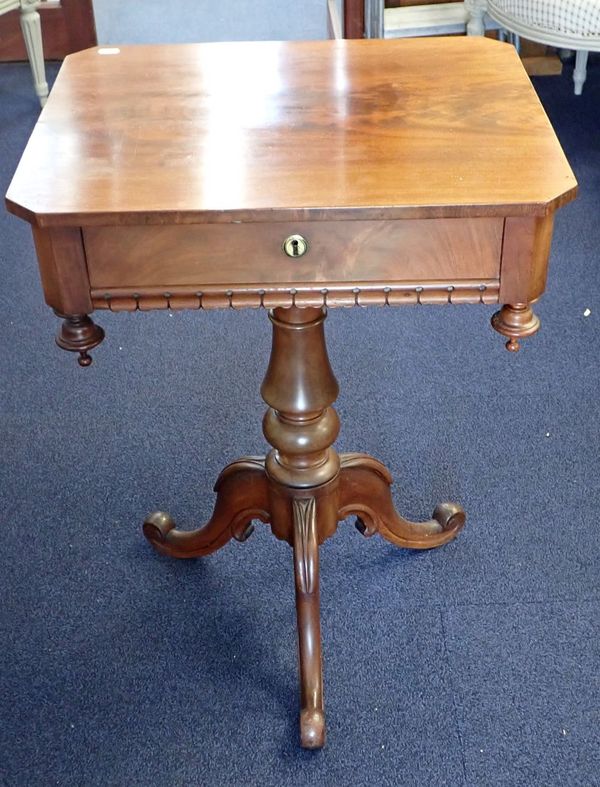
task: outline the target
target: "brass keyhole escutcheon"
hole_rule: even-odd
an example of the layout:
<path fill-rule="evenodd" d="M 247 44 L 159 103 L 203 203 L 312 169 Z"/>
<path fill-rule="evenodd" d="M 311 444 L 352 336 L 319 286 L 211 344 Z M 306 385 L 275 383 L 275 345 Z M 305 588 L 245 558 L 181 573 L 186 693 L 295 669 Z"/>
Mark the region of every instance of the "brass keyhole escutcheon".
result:
<path fill-rule="evenodd" d="M 295 234 L 288 237 L 283 244 L 283 249 L 287 256 L 294 258 L 298 258 L 304 255 L 308 251 L 309 247 L 308 241 L 303 236 Z"/>

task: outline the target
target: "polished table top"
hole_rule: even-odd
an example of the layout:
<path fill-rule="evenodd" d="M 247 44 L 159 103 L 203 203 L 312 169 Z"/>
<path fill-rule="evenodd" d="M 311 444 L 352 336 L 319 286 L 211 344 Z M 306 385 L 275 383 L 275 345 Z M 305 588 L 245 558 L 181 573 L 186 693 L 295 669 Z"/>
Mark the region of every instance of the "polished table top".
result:
<path fill-rule="evenodd" d="M 385 219 L 458 216 L 543 215 L 574 196 L 575 180 L 550 124 L 512 46 L 482 38 L 449 37 L 414 40 L 207 44 L 97 48 L 71 55 L 65 61 L 7 194 L 8 209 L 39 226 L 266 221 L 309 219 Z"/>

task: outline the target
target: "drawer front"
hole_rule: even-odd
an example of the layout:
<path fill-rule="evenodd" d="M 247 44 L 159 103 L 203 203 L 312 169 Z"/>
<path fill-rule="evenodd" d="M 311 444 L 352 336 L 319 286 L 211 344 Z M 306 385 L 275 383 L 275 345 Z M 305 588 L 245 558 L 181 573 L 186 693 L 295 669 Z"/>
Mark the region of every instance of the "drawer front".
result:
<path fill-rule="evenodd" d="M 365 221 L 223 224 L 151 226 L 89 227 L 83 229 L 90 283 L 93 291 L 166 289 L 181 287 L 192 290 L 219 284 L 229 288 L 266 284 L 287 286 L 367 283 L 374 282 L 387 283 L 476 280 L 497 280 L 499 276 L 503 225 L 502 218 L 458 218 L 385 221 Z M 304 256 L 290 259 L 283 250 L 284 239 L 293 234 L 303 235 L 310 247 Z"/>

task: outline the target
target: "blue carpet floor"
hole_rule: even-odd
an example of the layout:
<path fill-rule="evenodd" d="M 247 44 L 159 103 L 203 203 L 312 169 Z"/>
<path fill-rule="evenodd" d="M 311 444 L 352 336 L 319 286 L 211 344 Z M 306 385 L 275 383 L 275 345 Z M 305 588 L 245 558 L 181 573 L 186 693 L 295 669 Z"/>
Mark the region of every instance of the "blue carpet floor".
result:
<path fill-rule="evenodd" d="M 600 63 L 595 60 L 582 98 L 573 97 L 570 71 L 535 82 L 580 182 L 580 198 L 558 214 L 548 290 L 538 308 L 544 327 L 516 357 L 488 326 L 492 308 L 459 307 L 332 311 L 327 325 L 332 362 L 340 382 L 341 450 L 371 451 L 394 469 L 397 507 L 410 517 L 428 517 L 436 501 L 456 498 L 469 512 L 468 526 L 457 541 L 437 551 L 410 554 L 375 538 L 366 542 L 348 522 L 322 549 L 322 593 L 328 746 L 317 753 L 298 749 L 296 653 L 291 551 L 260 525 L 252 538 L 200 561 L 180 562 L 157 557 L 142 538 L 140 524 L 146 511 L 165 507 L 183 527 L 197 524 L 211 512 L 213 481 L 224 462 L 262 449 L 260 388 L 270 339 L 266 314 L 251 312 L 99 315 L 108 335 L 87 371 L 53 345 L 57 321 L 43 303 L 29 226 L 0 211 L 0 533 L 0 783 L 7 787 L 224 785 L 574 786 L 600 785 L 600 560 L 599 407 L 600 373 Z M 0 187 L 5 190 L 38 113 L 26 64 L 0 66 Z"/>

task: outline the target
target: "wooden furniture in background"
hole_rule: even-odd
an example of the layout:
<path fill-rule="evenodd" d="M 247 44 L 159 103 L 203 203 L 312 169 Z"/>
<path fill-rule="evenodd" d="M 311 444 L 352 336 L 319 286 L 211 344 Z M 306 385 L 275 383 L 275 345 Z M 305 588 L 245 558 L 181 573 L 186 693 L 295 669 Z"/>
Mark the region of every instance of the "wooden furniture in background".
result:
<path fill-rule="evenodd" d="M 38 0 L 0 0 L 0 21 L 5 14 L 14 12 L 18 15 L 22 35 L 20 38 L 31 67 L 35 91 L 42 107 L 45 103 L 48 95 L 48 86 L 45 75 L 44 55 L 40 21 L 40 16 L 37 10 L 39 4 Z"/>
<path fill-rule="evenodd" d="M 387 3 L 383 0 L 365 0 L 365 38 L 398 38 L 443 35 L 465 34 L 469 20 L 469 4 L 464 2 L 456 2 L 410 3 L 403 2 Z M 497 30 L 501 26 L 488 16 L 483 14 L 480 21 L 486 30 Z"/>
<path fill-rule="evenodd" d="M 360 39 L 364 37 L 365 29 L 365 0 L 344 0 L 344 37 L 347 39 Z"/>
<path fill-rule="evenodd" d="M 397 38 L 464 34 L 473 16 L 470 6 L 476 5 L 483 0 L 449 0 L 386 0 L 384 13 L 384 0 L 346 0 L 345 38 Z M 530 75 L 556 75 L 562 72 L 562 64 L 559 58 L 545 46 L 526 40 L 520 45 L 519 49 L 525 68 Z M 505 32 L 501 25 L 490 16 L 484 14 L 480 19 L 471 23 L 504 41 Z"/>
<path fill-rule="evenodd" d="M 518 0 L 470 0 L 473 6 L 472 17 L 469 26 L 469 33 L 479 35 L 484 33 L 483 21 L 488 14 L 506 29 L 519 36 L 548 45 L 560 48 L 576 50 L 576 63 L 573 75 L 575 95 L 581 95 L 586 77 L 587 61 L 589 51 L 600 51 L 600 0 L 579 0 L 576 4 L 565 0 Z"/>
<path fill-rule="evenodd" d="M 544 291 L 555 210 L 575 196 L 576 180 L 513 48 L 486 39 L 461 37 L 436 39 L 160 46 L 89 50 L 66 61 L 7 193 L 7 208 L 32 224 L 46 301 L 64 320 L 57 342 L 86 364 L 104 334 L 88 315 L 95 309 L 121 310 L 243 308 L 268 308 L 274 332 L 271 356 L 261 391 L 268 408 L 262 426 L 271 449 L 266 457 L 243 458 L 226 467 L 217 482 L 215 511 L 206 526 L 194 531 L 179 531 L 168 514 L 159 511 L 146 518 L 143 532 L 158 552 L 180 558 L 207 555 L 232 539 L 247 539 L 254 519 L 270 524 L 273 534 L 291 545 L 294 557 L 301 694 L 300 734 L 303 747 L 319 748 L 325 741 L 319 612 L 319 546 L 351 514 L 364 536 L 377 533 L 398 546 L 419 549 L 440 546 L 456 536 L 466 520 L 462 508 L 449 502 L 436 507 L 430 520 L 415 524 L 396 513 L 390 492 L 391 475 L 379 461 L 363 454 L 336 454 L 339 419 L 332 406 L 339 392 L 325 347 L 324 324 L 328 306 L 502 304 L 492 323 L 513 350 L 540 325 L 530 306 Z"/>
<path fill-rule="evenodd" d="M 92 0 L 45 0 L 38 4 L 38 13 L 40 14 L 45 58 L 49 60 L 61 60 L 68 54 L 86 49 L 97 44 Z M 0 17 L 0 61 L 17 61 L 26 59 L 27 55 L 19 28 L 18 11 Z"/>
<path fill-rule="evenodd" d="M 386 8 L 409 7 L 428 5 L 441 5 L 446 4 L 448 0 L 386 0 L 385 4 Z M 456 4 L 464 2 L 462 0 L 449 0 Z"/>

